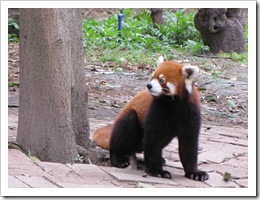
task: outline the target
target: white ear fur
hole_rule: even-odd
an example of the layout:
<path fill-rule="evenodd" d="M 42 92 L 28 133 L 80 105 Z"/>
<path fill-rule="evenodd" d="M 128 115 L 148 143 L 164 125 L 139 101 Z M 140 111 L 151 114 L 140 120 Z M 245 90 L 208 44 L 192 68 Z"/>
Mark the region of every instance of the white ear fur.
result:
<path fill-rule="evenodd" d="M 182 73 L 184 78 L 190 80 L 194 80 L 197 76 L 199 73 L 199 68 L 196 66 L 184 66 L 182 69 Z"/>
<path fill-rule="evenodd" d="M 192 87 L 194 79 L 196 78 L 199 73 L 199 68 L 196 66 L 185 66 L 182 68 L 182 72 L 184 79 L 185 77 L 185 86 L 187 90 L 191 95 L 192 92 Z"/>
<path fill-rule="evenodd" d="M 156 62 L 156 63 L 158 67 L 160 63 L 161 64 L 163 61 L 164 63 L 164 57 L 162 56 L 160 56 Z"/>

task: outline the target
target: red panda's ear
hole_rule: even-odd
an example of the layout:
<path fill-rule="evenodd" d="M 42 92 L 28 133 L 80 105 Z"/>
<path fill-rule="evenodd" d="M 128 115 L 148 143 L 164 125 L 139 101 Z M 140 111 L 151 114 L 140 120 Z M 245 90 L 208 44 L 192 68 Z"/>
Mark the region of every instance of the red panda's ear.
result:
<path fill-rule="evenodd" d="M 199 73 L 199 68 L 196 66 L 184 66 L 182 69 L 182 73 L 183 77 L 187 80 L 187 79 L 190 80 L 194 80 L 197 76 Z"/>
<path fill-rule="evenodd" d="M 156 62 L 157 66 L 158 67 L 163 61 L 164 63 L 165 58 L 162 56 L 160 56 Z"/>
<path fill-rule="evenodd" d="M 185 80 L 185 86 L 187 91 L 191 94 L 192 92 L 192 88 L 194 79 L 196 78 L 199 72 L 199 68 L 195 66 L 184 66 L 182 69 L 182 73 L 183 77 Z"/>

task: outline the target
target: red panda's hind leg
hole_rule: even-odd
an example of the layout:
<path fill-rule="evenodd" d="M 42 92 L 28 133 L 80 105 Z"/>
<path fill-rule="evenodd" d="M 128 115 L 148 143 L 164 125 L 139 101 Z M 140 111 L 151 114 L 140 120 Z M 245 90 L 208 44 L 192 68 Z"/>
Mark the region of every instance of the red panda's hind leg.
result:
<path fill-rule="evenodd" d="M 138 151 L 142 148 L 142 132 L 136 112 L 133 110 L 127 112 L 120 118 L 115 122 L 114 127 L 112 132 L 112 136 L 110 142 L 110 159 L 112 166 L 123 168 L 127 167 L 130 163 L 129 158 L 132 154 Z"/>

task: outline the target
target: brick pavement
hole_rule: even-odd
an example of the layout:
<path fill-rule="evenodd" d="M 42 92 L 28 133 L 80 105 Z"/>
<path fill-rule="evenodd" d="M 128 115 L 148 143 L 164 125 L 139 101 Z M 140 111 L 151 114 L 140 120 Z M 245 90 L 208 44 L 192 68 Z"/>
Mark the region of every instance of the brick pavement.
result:
<path fill-rule="evenodd" d="M 178 157 L 178 149 L 177 140 L 174 140 L 164 149 L 163 154 L 166 160 L 166 164 L 165 168 L 172 173 L 173 177 L 171 180 L 145 176 L 143 170 L 121 169 L 110 167 L 99 166 L 88 164 L 63 164 L 38 161 L 34 162 L 18 150 L 12 149 L 8 149 L 8 187 L 11 188 L 130 188 L 147 187 L 170 188 L 248 188 L 248 129 L 203 125 L 201 131 L 199 153 L 199 169 L 208 171 L 210 176 L 209 181 L 201 182 L 190 180 L 184 177 L 184 173 Z M 15 117 L 9 121 L 9 141 L 14 141 L 16 137 L 17 123 Z M 92 130 L 96 128 L 105 121 L 91 120 Z M 223 181 L 223 175 L 227 172 L 231 174 L 232 179 L 228 181 Z"/>

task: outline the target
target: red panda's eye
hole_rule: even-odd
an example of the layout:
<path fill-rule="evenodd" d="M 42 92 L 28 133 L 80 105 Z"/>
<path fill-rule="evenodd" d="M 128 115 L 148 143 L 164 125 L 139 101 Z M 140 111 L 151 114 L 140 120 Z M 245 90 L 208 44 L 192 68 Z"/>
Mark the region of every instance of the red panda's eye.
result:
<path fill-rule="evenodd" d="M 159 78 L 159 82 L 162 83 L 164 83 L 165 80 L 163 78 Z"/>

